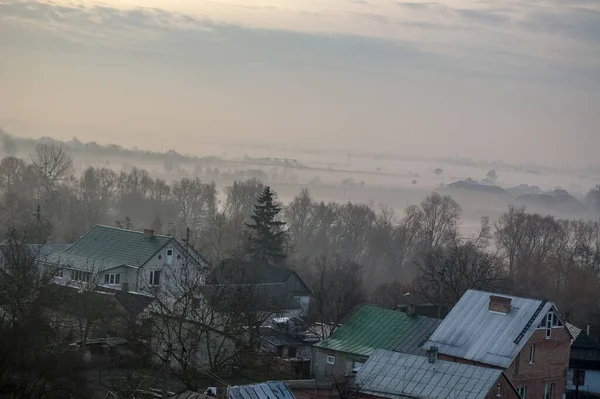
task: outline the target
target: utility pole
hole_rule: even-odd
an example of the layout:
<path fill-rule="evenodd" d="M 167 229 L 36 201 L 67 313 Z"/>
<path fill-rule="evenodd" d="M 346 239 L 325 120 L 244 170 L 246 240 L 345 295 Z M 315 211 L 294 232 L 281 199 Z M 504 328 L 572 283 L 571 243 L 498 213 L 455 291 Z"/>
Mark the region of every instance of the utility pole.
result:
<path fill-rule="evenodd" d="M 170 342 L 165 350 L 164 349 L 163 366 L 162 396 L 161 394 L 162 399 L 166 399 L 168 396 L 168 386 L 170 374 L 170 360 L 172 349 L 172 345 Z"/>

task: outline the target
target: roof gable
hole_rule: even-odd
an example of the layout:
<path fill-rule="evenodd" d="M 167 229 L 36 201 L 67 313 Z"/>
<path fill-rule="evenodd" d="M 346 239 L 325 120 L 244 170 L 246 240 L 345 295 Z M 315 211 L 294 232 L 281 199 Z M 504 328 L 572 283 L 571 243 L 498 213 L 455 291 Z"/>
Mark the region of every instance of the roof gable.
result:
<path fill-rule="evenodd" d="M 503 314 L 489 311 L 488 307 L 491 293 L 472 290 L 468 290 L 450 312 L 435 331 L 425 345 L 425 350 L 433 346 L 437 346 L 440 353 L 460 358 L 505 368 L 509 366 L 533 333 L 540 322 L 554 306 L 551 302 L 547 302 L 540 300 L 503 295 L 502 297 L 511 298 L 511 311 L 507 314 Z"/>
<path fill-rule="evenodd" d="M 429 364 L 427 357 L 382 350 L 376 350 L 356 375 L 355 382 L 360 392 L 382 397 L 399 398 L 407 397 L 429 399 L 443 399 L 457 397 L 468 399 L 483 399 L 491 391 L 502 374 L 501 370 L 439 360 Z"/>
<path fill-rule="evenodd" d="M 369 356 L 377 349 L 395 350 L 416 353 L 421 351 L 421 346 L 439 324 L 439 320 L 417 315 L 410 316 L 402 312 L 365 305 L 362 305 L 345 320 L 343 324 L 327 339 L 314 345 L 321 348 L 364 356 Z"/>
<path fill-rule="evenodd" d="M 156 235 L 149 238 L 145 236 L 143 232 L 128 230 L 106 226 L 97 225 L 64 251 L 48 256 L 48 262 L 86 270 L 100 271 L 124 265 L 135 267 L 139 267 L 143 265 L 163 247 L 174 238 L 167 236 Z"/>

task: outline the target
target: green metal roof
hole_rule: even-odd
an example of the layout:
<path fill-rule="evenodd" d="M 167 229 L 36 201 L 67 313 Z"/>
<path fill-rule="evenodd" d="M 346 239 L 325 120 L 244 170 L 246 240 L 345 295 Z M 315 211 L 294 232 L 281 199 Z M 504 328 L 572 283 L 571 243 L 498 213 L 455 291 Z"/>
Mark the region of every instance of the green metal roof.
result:
<path fill-rule="evenodd" d="M 365 305 L 362 305 L 347 318 L 344 322 L 329 338 L 314 345 L 315 347 L 362 356 L 370 356 L 376 349 L 397 350 L 415 353 L 422 351 L 421 346 L 428 338 L 439 324 L 439 320 L 417 315 L 410 316 L 402 312 Z"/>
<path fill-rule="evenodd" d="M 155 254 L 172 239 L 172 237 L 157 235 L 148 238 L 141 232 L 97 225 L 64 251 L 50 255 L 47 262 L 67 267 L 71 267 L 83 270 L 100 271 L 120 266 L 140 267 L 144 264 Z"/>

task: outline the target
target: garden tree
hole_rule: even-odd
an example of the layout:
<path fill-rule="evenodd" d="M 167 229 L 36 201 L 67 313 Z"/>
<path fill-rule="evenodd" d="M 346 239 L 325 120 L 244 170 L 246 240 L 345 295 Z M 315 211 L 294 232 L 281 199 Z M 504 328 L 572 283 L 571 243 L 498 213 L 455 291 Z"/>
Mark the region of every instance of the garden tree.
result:
<path fill-rule="evenodd" d="M 321 257 L 312 259 L 309 263 L 310 267 L 309 271 L 300 272 L 305 277 L 312 294 L 309 312 L 309 318 L 320 326 L 315 332 L 324 339 L 332 333 L 334 328 L 340 324 L 345 316 L 357 305 L 364 302 L 365 296 L 362 283 L 363 271 L 362 266 L 349 260 L 337 257 Z"/>
<path fill-rule="evenodd" d="M 224 189 L 226 195 L 225 206 L 225 212 L 228 217 L 232 219 L 238 219 L 242 224 L 251 215 L 257 198 L 264 192 L 264 185 L 257 179 L 249 179 L 245 181 L 234 181 L 233 185 Z"/>
<path fill-rule="evenodd" d="M 433 303 L 444 305 L 451 308 L 468 289 L 474 289 L 493 292 L 501 289 L 504 281 L 504 271 L 501 263 L 495 253 L 486 251 L 491 236 L 490 223 L 485 217 L 481 223 L 481 227 L 477 236 L 469 239 L 456 238 L 446 246 L 435 248 L 423 258 L 418 260 L 417 263 L 420 273 L 416 280 L 418 292 Z"/>
<path fill-rule="evenodd" d="M 267 185 L 254 206 L 254 213 L 250 216 L 253 222 L 245 224 L 249 233 L 249 243 L 248 252 L 251 259 L 263 262 L 273 262 L 283 260 L 286 256 L 285 247 L 286 239 L 285 222 L 277 219 L 282 208 L 275 202 L 275 194 Z"/>
<path fill-rule="evenodd" d="M 418 220 L 420 228 L 420 244 L 421 250 L 425 255 L 445 246 L 451 244 L 456 240 L 460 219 L 461 207 L 449 196 L 442 196 L 437 193 L 432 193 L 421 202 L 420 210 L 415 216 Z"/>
<path fill-rule="evenodd" d="M 173 199 L 178 211 L 178 224 L 181 232 L 188 227 L 192 230 L 195 231 L 207 225 L 209 221 L 213 220 L 216 213 L 216 206 L 217 202 L 216 195 L 216 187 L 215 183 L 205 184 L 201 182 L 199 178 L 191 179 L 185 178 L 177 182 L 173 182 Z"/>
<path fill-rule="evenodd" d="M 366 240 L 375 219 L 375 213 L 368 205 L 362 204 L 354 204 L 349 202 L 340 207 L 338 214 L 338 219 L 334 229 L 335 242 L 339 255 L 357 262 L 361 262 L 366 254 L 367 250 Z"/>
<path fill-rule="evenodd" d="M 54 288 L 53 280 L 56 273 L 55 269 L 49 268 L 39 269 L 36 263 L 36 252 L 23 244 L 29 232 L 11 229 L 6 232 L 7 239 L 2 247 L 2 254 L 3 263 L 0 269 L 0 365 L 0 396 L 23 398 L 86 398 L 91 396 L 86 387 L 86 381 L 82 374 L 81 359 L 68 352 L 61 351 L 51 346 L 57 331 L 52 330 L 46 307 L 50 304 L 60 303 L 63 299 Z"/>
<path fill-rule="evenodd" d="M 42 184 L 48 189 L 53 188 L 59 182 L 68 178 L 74 173 L 73 160 L 64 150 L 62 146 L 54 144 L 42 144 L 37 145 L 34 152 L 31 156 L 33 165 L 39 174 L 42 180 Z"/>
<path fill-rule="evenodd" d="M 492 169 L 488 171 L 486 175 L 487 179 L 488 179 L 493 182 L 495 182 L 497 179 L 497 174 L 495 170 L 496 169 Z"/>
<path fill-rule="evenodd" d="M 301 254 L 309 253 L 311 249 L 311 240 L 314 230 L 314 222 L 313 211 L 314 205 L 309 193 L 308 189 L 302 189 L 300 193 L 284 208 L 283 213 L 289 227 L 288 232 L 293 250 Z"/>
<path fill-rule="evenodd" d="M 164 270 L 164 281 L 169 283 L 154 291 L 155 302 L 152 306 L 153 340 L 152 348 L 157 356 L 163 356 L 162 349 L 172 346 L 171 356 L 176 365 L 173 373 L 190 389 L 198 389 L 202 380 L 213 377 L 225 371 L 231 365 L 233 360 L 256 352 L 258 345 L 258 329 L 266 320 L 280 313 L 282 304 L 286 298 L 272 293 L 273 286 L 261 287 L 254 284 L 253 264 L 235 261 L 217 266 L 207 278 L 208 271 L 200 269 L 185 261 L 182 270 Z"/>
<path fill-rule="evenodd" d="M 79 190 L 78 194 L 80 199 L 82 208 L 81 210 L 84 217 L 85 229 L 88 230 L 96 224 L 106 223 L 108 214 L 115 204 L 118 187 L 118 177 L 114 171 L 104 168 L 98 168 L 88 167 L 80 178 L 78 186 Z"/>
<path fill-rule="evenodd" d="M 508 211 L 502 215 L 495 225 L 495 235 L 496 244 L 500 252 L 500 255 L 504 257 L 508 267 L 508 277 L 513 282 L 515 272 L 520 254 L 520 246 L 521 248 L 524 232 L 524 221 L 526 216 L 524 207 L 519 207 L 509 206 Z"/>

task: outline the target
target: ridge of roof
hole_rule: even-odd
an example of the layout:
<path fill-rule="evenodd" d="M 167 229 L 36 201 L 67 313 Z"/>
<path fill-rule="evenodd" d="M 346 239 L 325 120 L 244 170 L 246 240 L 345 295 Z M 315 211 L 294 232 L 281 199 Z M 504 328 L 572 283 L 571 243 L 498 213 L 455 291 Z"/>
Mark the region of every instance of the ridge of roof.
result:
<path fill-rule="evenodd" d="M 145 235 L 144 231 L 127 229 L 122 228 L 118 227 L 100 224 L 97 224 L 89 231 L 82 236 L 82 237 L 86 235 L 96 228 L 98 227 L 115 230 L 122 231 L 134 234 Z M 174 236 L 155 234 L 154 233 L 153 237 L 170 238 L 174 238 Z"/>

